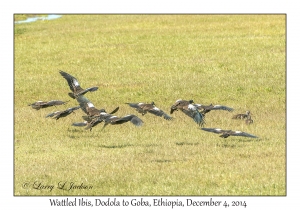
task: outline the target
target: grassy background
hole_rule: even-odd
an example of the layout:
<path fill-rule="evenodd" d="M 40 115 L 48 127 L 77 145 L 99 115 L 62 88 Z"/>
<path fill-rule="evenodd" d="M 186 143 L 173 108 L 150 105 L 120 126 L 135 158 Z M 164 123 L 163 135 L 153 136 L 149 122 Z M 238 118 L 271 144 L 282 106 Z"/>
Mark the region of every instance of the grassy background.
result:
<path fill-rule="evenodd" d="M 285 15 L 63 15 L 60 19 L 15 25 L 14 122 L 14 195 L 286 195 L 286 69 L 285 50 L 286 46 Z M 99 91 L 85 94 L 97 108 L 105 108 L 108 112 L 120 105 L 117 115 L 136 114 L 142 118 L 145 123 L 139 129 L 128 123 L 116 126 L 108 126 L 101 132 L 101 123 L 90 132 L 80 128 L 71 127 L 71 123 L 82 121 L 81 116 L 85 114 L 80 110 L 70 116 L 57 121 L 44 118 L 48 113 L 78 105 L 66 94 L 70 91 L 67 84 L 57 71 L 62 70 L 74 75 L 83 87 L 99 86 Z M 213 111 L 207 114 L 205 127 L 217 127 L 225 129 L 241 130 L 259 136 L 259 139 L 239 137 L 219 138 L 216 134 L 200 131 L 194 121 L 178 111 L 173 114 L 174 120 L 170 122 L 149 114 L 141 116 L 124 102 L 155 102 L 158 107 L 169 113 L 172 104 L 179 98 L 191 99 L 200 104 L 221 104 L 235 108 L 235 112 Z M 67 105 L 52 107 L 37 111 L 26 105 L 38 100 L 54 100 L 71 100 Z M 251 111 L 254 124 L 246 126 L 244 122 L 230 119 L 234 113 L 245 113 L 246 109 Z M 60 190 L 57 186 L 59 182 L 82 184 L 93 187 L 89 189 Z M 54 190 L 34 188 L 40 183 L 45 186 L 54 185 Z"/>

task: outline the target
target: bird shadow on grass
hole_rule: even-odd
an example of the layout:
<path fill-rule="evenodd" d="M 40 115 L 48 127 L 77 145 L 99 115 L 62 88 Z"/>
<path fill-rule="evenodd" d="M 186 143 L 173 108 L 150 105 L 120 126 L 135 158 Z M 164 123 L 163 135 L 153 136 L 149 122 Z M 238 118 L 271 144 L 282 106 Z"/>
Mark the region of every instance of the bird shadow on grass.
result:
<path fill-rule="evenodd" d="M 77 134 L 84 133 L 84 131 L 79 129 L 68 129 L 67 131 L 69 132 L 68 135 L 69 138 L 74 139 L 82 138 L 82 135 L 75 135 Z"/>
<path fill-rule="evenodd" d="M 217 143 L 216 146 L 220 147 L 229 148 L 244 147 L 245 145 L 240 143 L 254 142 L 261 141 L 260 139 L 244 139 L 240 138 L 238 139 L 224 139 L 223 138 L 222 143 Z"/>
<path fill-rule="evenodd" d="M 104 144 L 98 145 L 98 147 L 110 149 L 120 148 L 133 147 L 140 147 L 138 146 L 145 147 L 151 147 L 155 146 L 156 147 L 160 145 L 156 144 L 147 144 L 143 145 L 139 144 L 134 145 L 136 144 L 131 144 L 127 143 L 129 144 L 113 145 L 102 145 Z"/>
<path fill-rule="evenodd" d="M 200 143 L 196 143 L 184 142 L 176 142 L 175 144 L 179 146 L 188 145 L 195 146 L 199 144 Z"/>
<path fill-rule="evenodd" d="M 152 160 L 151 162 L 164 163 L 172 162 L 172 160 L 164 159 L 154 159 L 156 160 Z"/>
<path fill-rule="evenodd" d="M 242 138 L 232 139 L 234 138 L 230 139 L 230 141 L 243 142 L 257 142 L 262 140 L 259 138 L 247 138 L 249 139 Z"/>
<path fill-rule="evenodd" d="M 68 128 L 67 131 L 70 132 L 75 132 L 82 133 L 87 131 L 83 129 L 75 129 L 77 128 L 73 129 Z"/>
<path fill-rule="evenodd" d="M 184 158 L 182 159 L 156 159 L 149 161 L 152 162 L 159 163 L 163 163 L 178 162 L 184 162 L 188 160 Z"/>
<path fill-rule="evenodd" d="M 235 148 L 238 146 L 234 144 L 229 144 L 226 142 L 227 143 L 217 144 L 216 145 L 216 146 L 226 148 Z"/>
<path fill-rule="evenodd" d="M 120 145 L 99 145 L 98 147 L 110 149 L 123 148 L 134 146 L 136 145 L 130 144 L 122 144 Z"/>
<path fill-rule="evenodd" d="M 94 132 L 88 131 L 84 129 L 71 129 L 69 127 L 67 131 L 69 132 L 68 136 L 73 139 L 77 138 L 81 138 L 85 137 L 88 138 L 99 137 L 101 135 L 100 132 Z M 77 136 L 73 134 L 81 134 Z"/>

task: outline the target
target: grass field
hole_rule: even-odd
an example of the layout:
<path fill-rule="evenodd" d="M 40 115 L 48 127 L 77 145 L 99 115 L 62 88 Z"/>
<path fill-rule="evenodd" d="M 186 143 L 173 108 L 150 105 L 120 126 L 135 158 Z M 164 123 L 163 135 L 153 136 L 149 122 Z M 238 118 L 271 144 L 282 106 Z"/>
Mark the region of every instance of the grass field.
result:
<path fill-rule="evenodd" d="M 60 19 L 15 25 L 14 32 L 14 69 L 14 195 L 281 195 L 286 195 L 286 34 L 285 15 L 63 15 Z M 79 110 L 67 117 L 57 120 L 45 118 L 48 113 L 78 105 L 76 100 L 71 99 L 67 94 L 70 90 L 64 78 L 59 73 L 59 69 L 74 75 L 83 87 L 100 86 L 98 91 L 86 94 L 96 107 L 110 111 L 119 105 L 120 109 L 115 115 L 137 114 L 144 122 L 144 126 L 136 128 L 131 122 L 120 125 L 109 125 L 101 132 L 102 125 L 95 126 L 91 132 L 81 128 L 70 126 L 74 122 L 81 122 L 84 112 Z M 239 137 L 220 138 L 217 134 L 201 131 L 195 122 L 181 112 L 174 112 L 174 121 L 167 121 L 162 118 L 149 114 L 143 116 L 124 103 L 129 102 L 155 102 L 157 106 L 168 113 L 172 104 L 179 98 L 187 100 L 191 99 L 200 104 L 220 104 L 235 108 L 234 112 L 212 111 L 207 114 L 205 127 L 213 127 L 244 131 L 260 137 L 258 139 Z M 32 109 L 28 104 L 40 100 L 54 100 L 71 100 L 65 105 L 37 110 Z M 254 123 L 248 126 L 242 121 L 230 119 L 235 114 L 247 111 L 251 110 Z M 69 190 L 73 182 L 73 188 Z"/>

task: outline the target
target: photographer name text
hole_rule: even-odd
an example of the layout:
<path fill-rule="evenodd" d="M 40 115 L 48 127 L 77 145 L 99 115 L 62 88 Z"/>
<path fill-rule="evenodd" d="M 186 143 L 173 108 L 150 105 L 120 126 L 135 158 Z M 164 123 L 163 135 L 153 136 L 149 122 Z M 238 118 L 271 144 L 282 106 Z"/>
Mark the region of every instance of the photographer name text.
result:
<path fill-rule="evenodd" d="M 34 182 L 24 182 L 22 186 L 23 189 L 31 189 L 43 191 L 50 191 L 50 192 L 55 188 L 60 190 L 64 190 L 68 191 L 73 190 L 89 190 L 93 189 L 93 187 L 92 185 L 84 184 L 83 182 L 79 183 L 63 181 L 59 182 L 55 185 L 49 184 L 45 184 L 41 182 L 36 181 Z"/>

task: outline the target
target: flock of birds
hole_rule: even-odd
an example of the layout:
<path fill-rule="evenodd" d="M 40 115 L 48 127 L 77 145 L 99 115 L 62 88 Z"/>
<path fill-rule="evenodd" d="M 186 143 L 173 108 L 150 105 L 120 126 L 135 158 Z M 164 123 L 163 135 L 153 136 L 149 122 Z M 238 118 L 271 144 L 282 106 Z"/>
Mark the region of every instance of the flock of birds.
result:
<path fill-rule="evenodd" d="M 98 87 L 92 87 L 84 89 L 81 87 L 77 79 L 73 76 L 61 70 L 59 72 L 61 75 L 67 82 L 71 91 L 73 91 L 67 94 L 73 99 L 76 99 L 79 104 L 79 106 L 69 108 L 65 110 L 51 113 L 46 116 L 57 120 L 67 116 L 80 108 L 86 115 L 82 117 L 84 121 L 73 123 L 72 126 L 79 126 L 91 131 L 93 127 L 103 122 L 104 123 L 103 130 L 108 124 L 115 125 L 122 124 L 128 122 L 130 122 L 136 126 L 140 126 L 144 123 L 138 116 L 131 114 L 121 117 L 113 115 L 115 113 L 120 109 L 117 107 L 112 111 L 108 113 L 105 109 L 97 109 L 91 101 L 84 96 L 87 92 L 93 92 L 98 90 Z M 221 138 L 226 138 L 230 136 L 241 136 L 245 137 L 258 138 L 258 137 L 248 133 L 240 131 L 229 130 L 225 130 L 218 128 L 203 128 L 205 121 L 205 115 L 212 110 L 223 110 L 231 112 L 235 109 L 221 105 L 206 105 L 197 104 L 192 100 L 186 100 L 178 99 L 171 107 L 170 114 L 173 114 L 174 112 L 179 110 L 195 121 L 200 126 L 202 130 L 219 134 Z M 151 103 L 125 103 L 143 115 L 149 112 L 150 113 L 157 116 L 162 117 L 166 120 L 171 120 L 174 118 L 156 106 L 154 102 Z M 44 108 L 65 104 L 68 101 L 53 100 L 48 101 L 38 101 L 28 105 L 37 110 Z M 246 114 L 237 114 L 232 117 L 232 119 L 243 119 L 247 125 L 253 123 L 250 111 L 246 111 Z"/>

